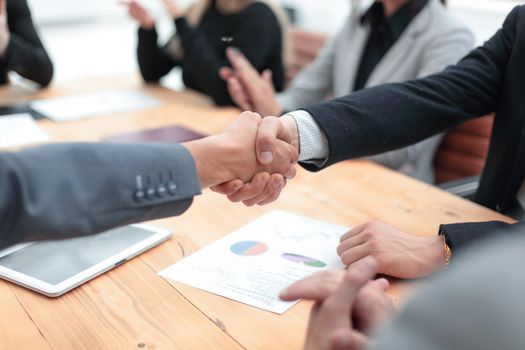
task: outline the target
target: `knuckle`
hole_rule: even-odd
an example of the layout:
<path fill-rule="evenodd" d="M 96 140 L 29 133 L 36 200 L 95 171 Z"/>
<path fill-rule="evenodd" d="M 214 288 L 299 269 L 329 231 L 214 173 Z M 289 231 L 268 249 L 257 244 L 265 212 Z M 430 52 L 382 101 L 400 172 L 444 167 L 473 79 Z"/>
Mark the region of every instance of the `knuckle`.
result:
<path fill-rule="evenodd" d="M 351 285 L 356 286 L 362 284 L 364 279 L 365 279 L 365 275 L 361 269 L 357 268 L 353 268 L 348 271 L 343 278 L 345 282 Z"/>
<path fill-rule="evenodd" d="M 272 145 L 273 143 L 273 137 L 269 132 L 261 131 L 259 134 L 258 138 L 259 142 L 268 145 Z"/>
<path fill-rule="evenodd" d="M 370 241 L 374 239 L 375 237 L 375 231 L 374 231 L 370 229 L 366 229 L 363 233 L 363 237 L 364 237 L 366 241 Z"/>
<path fill-rule="evenodd" d="M 351 255 L 346 252 L 344 252 L 341 257 L 341 261 L 346 265 L 351 265 L 349 264 L 353 263 L 353 259 L 352 259 Z"/>
<path fill-rule="evenodd" d="M 379 250 L 381 244 L 380 240 L 376 239 L 371 239 L 368 243 L 369 248 L 371 252 L 375 252 L 375 251 Z"/>

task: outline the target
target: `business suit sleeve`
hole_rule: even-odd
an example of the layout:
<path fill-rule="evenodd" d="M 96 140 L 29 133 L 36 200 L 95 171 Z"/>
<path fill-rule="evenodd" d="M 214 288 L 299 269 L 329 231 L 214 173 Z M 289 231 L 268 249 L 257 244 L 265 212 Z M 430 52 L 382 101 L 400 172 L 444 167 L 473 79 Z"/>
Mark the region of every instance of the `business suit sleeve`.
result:
<path fill-rule="evenodd" d="M 194 196 L 200 193 L 200 186 L 193 160 L 190 154 L 183 146 L 167 144 L 85 144 L 52 145 L 28 149 L 17 153 L 0 153 L 0 247 L 5 247 L 19 242 L 46 239 L 60 239 L 97 233 L 114 227 L 163 217 L 181 215 L 190 205 Z"/>
<path fill-rule="evenodd" d="M 454 253 L 470 246 L 472 240 L 479 241 L 484 240 L 493 236 L 496 234 L 510 234 L 517 232 L 517 228 L 525 229 L 525 222 L 521 222 L 516 224 L 510 224 L 499 221 L 491 221 L 487 222 L 481 222 L 463 223 L 440 225 L 439 234 L 444 236 L 447 244 Z"/>
<path fill-rule="evenodd" d="M 293 79 L 290 86 L 283 92 L 277 95 L 278 101 L 283 111 L 289 111 L 300 108 L 304 106 L 325 100 L 332 91 L 335 52 L 339 39 L 339 35 L 327 43 L 313 62 L 305 68 L 299 72 L 297 76 Z"/>
<path fill-rule="evenodd" d="M 0 59 L 0 71 L 5 72 L 14 71 L 24 78 L 31 80 L 42 86 L 47 86 L 51 81 L 53 74 L 53 65 L 37 33 L 32 20 L 29 8 L 25 0 L 8 2 L 7 6 L 8 24 L 10 32 L 10 39 L 4 57 Z"/>
<path fill-rule="evenodd" d="M 516 18 L 519 12 L 517 7 L 509 16 L 501 29 L 483 46 L 471 52 L 456 65 L 448 68 L 443 72 L 426 78 L 397 84 L 390 84 L 363 90 L 339 99 L 304 108 L 311 114 L 328 137 L 330 152 L 326 166 L 348 159 L 372 155 L 404 147 L 441 132 L 468 119 L 485 115 L 494 111 L 500 98 L 504 77 L 516 36 Z M 311 165 L 310 170 L 320 170 Z"/>
<path fill-rule="evenodd" d="M 462 350 L 525 349 L 525 339 L 522 332 L 525 323 L 525 304 L 522 299 L 525 292 L 525 280 L 523 276 L 525 236 L 521 230 L 506 242 L 490 241 L 467 254 L 448 270 L 428 281 L 428 286 L 421 289 L 403 309 L 400 315 L 378 332 L 371 342 L 369 349 L 373 350 L 396 349 L 424 349 L 428 350 L 449 349 Z"/>

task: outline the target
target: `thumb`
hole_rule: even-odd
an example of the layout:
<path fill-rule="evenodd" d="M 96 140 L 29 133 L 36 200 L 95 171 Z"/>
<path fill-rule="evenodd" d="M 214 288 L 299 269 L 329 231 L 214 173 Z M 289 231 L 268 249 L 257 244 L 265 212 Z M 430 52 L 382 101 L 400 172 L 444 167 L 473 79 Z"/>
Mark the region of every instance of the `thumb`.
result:
<path fill-rule="evenodd" d="M 263 71 L 262 76 L 265 81 L 269 83 L 273 84 L 273 75 L 271 70 L 269 69 L 267 69 Z"/>

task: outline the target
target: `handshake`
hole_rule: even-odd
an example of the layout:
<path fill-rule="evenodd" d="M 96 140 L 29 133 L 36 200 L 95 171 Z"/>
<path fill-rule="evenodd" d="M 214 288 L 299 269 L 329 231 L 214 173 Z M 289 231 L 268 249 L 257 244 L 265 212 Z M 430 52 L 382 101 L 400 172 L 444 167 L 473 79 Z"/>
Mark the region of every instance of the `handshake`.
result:
<path fill-rule="evenodd" d="M 262 118 L 258 113 L 244 112 L 220 134 L 184 144 L 193 157 L 202 189 L 210 187 L 214 191 L 227 195 L 230 200 L 236 202 L 242 201 L 246 205 L 250 206 L 256 204 L 262 205 L 272 202 L 277 199 L 287 180 L 293 178 L 296 172 L 295 165 L 298 161 L 299 147 L 299 140 L 297 126 L 295 120 L 290 116 Z"/>

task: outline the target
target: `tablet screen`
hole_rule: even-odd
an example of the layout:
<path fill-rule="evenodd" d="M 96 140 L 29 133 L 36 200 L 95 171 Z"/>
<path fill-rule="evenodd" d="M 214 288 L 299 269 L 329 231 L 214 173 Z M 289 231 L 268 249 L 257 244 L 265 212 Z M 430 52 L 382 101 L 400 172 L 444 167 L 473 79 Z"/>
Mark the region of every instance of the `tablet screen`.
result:
<path fill-rule="evenodd" d="M 57 241 L 49 241 L 33 243 L 0 258 L 1 265 L 53 285 L 55 285 L 91 267 L 156 234 L 156 232 L 134 226 L 126 226 L 96 235 Z"/>

